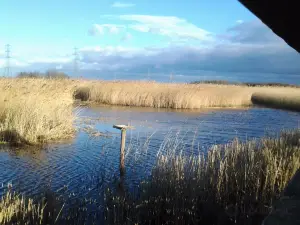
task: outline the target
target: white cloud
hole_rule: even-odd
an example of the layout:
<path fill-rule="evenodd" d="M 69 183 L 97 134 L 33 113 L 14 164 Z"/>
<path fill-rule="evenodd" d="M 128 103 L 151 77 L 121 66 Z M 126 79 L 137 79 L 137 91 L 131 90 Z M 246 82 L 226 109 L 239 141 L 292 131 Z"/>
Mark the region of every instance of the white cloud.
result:
<path fill-rule="evenodd" d="M 300 58 L 298 54 L 289 48 L 282 49 L 281 47 L 259 45 L 232 43 L 217 45 L 208 49 L 192 46 L 170 46 L 162 48 L 134 48 L 136 49 L 121 47 L 103 47 L 89 48 L 82 52 L 82 60 L 89 69 L 108 71 L 120 70 L 139 71 L 144 70 L 149 67 L 153 69 L 156 65 L 160 65 L 161 69 L 187 70 L 210 70 L 219 71 L 272 72 L 300 72 Z"/>
<path fill-rule="evenodd" d="M 0 67 L 4 67 L 5 63 L 5 60 L 0 58 Z"/>
<path fill-rule="evenodd" d="M 118 34 L 121 30 L 125 28 L 126 27 L 122 25 L 112 24 L 95 24 L 89 29 L 89 33 L 91 36 L 102 35 L 106 32 L 110 33 L 111 34 Z"/>
<path fill-rule="evenodd" d="M 16 60 L 17 61 L 12 62 L 12 66 L 21 67 L 25 67 L 31 65 L 29 63 Z"/>
<path fill-rule="evenodd" d="M 61 70 L 63 67 L 61 64 L 55 67 L 56 70 Z"/>
<path fill-rule="evenodd" d="M 273 45 L 275 44 L 276 46 L 280 45 L 286 47 L 286 43 L 264 24 L 259 20 L 252 20 L 254 21 L 244 22 L 236 25 L 228 29 L 227 33 L 228 39 L 232 42 L 247 44 L 254 44 Z"/>
<path fill-rule="evenodd" d="M 10 61 L 10 65 L 12 68 L 17 67 L 25 67 L 31 65 L 28 62 L 20 60 L 15 59 L 11 59 Z M 6 67 L 6 59 L 0 59 L 0 67 L 4 67 L 2 68 Z M 0 72 L 2 72 L 1 70 Z"/>
<path fill-rule="evenodd" d="M 237 24 L 241 24 L 245 21 L 241 20 L 237 20 L 236 22 Z"/>
<path fill-rule="evenodd" d="M 116 27 L 120 31 L 124 31 L 121 36 L 123 41 L 132 39 L 132 35 L 125 28 L 130 25 L 132 30 L 143 32 L 147 32 L 164 35 L 164 34 L 177 37 L 182 41 L 175 45 L 173 40 L 169 45 L 162 47 L 135 47 L 113 46 L 88 46 L 80 49 L 80 67 L 87 70 L 108 71 L 128 70 L 133 72 L 138 71 L 145 71 L 149 68 L 155 68 L 158 64 L 161 70 L 201 70 L 257 72 L 300 73 L 300 55 L 286 44 L 259 20 L 244 22 L 228 29 L 224 34 L 215 35 L 209 45 L 202 45 L 202 42 L 196 41 L 183 42 L 189 38 L 185 33 L 188 28 L 182 28 L 183 24 L 187 26 L 194 26 L 183 20 L 176 17 L 159 17 L 129 16 L 121 19 L 130 23 L 125 25 L 111 24 L 101 24 L 103 25 L 94 26 L 104 32 L 116 32 L 111 27 Z M 64 69 L 73 69 L 72 55 L 57 55 L 57 57 L 47 57 L 47 55 L 37 56 L 35 53 L 35 58 L 29 59 L 24 63 L 30 64 L 29 69 L 36 68 L 48 69 L 57 67 Z M 174 28 L 174 34 L 171 35 L 172 28 Z M 191 35 L 196 35 L 194 30 Z M 199 35 L 198 40 L 203 40 Z M 0 65 L 4 61 L 0 59 Z"/>
<path fill-rule="evenodd" d="M 126 41 L 130 41 L 133 37 L 130 33 L 126 33 L 121 39 L 121 41 L 126 42 Z"/>
<path fill-rule="evenodd" d="M 130 28 L 137 31 L 142 32 L 146 32 L 144 33 L 149 32 L 150 32 L 150 28 L 147 26 L 139 24 L 134 24 L 136 25 L 129 25 L 129 29 Z"/>
<path fill-rule="evenodd" d="M 122 15 L 118 17 L 124 21 L 129 21 L 128 28 L 141 32 L 149 32 L 166 36 L 173 38 L 186 38 L 199 40 L 204 41 L 212 40 L 212 34 L 209 32 L 187 21 L 187 20 L 172 16 L 162 16 L 140 15 Z"/>
<path fill-rule="evenodd" d="M 123 8 L 134 7 L 135 5 L 136 4 L 130 3 L 126 3 L 118 2 L 114 2 L 111 6 L 115 8 Z"/>
<path fill-rule="evenodd" d="M 67 63 L 72 61 L 72 58 L 68 57 L 54 57 L 56 58 L 50 57 L 39 58 L 41 57 L 37 58 L 29 59 L 27 62 L 31 64 L 38 63 Z"/>
<path fill-rule="evenodd" d="M 85 56 L 87 56 L 88 53 L 95 53 L 102 56 L 120 55 L 123 57 L 133 56 L 136 55 L 140 54 L 143 50 L 142 48 L 123 47 L 121 46 L 104 46 L 106 47 L 98 46 L 91 46 L 89 47 L 85 47 L 80 49 L 81 55 Z"/>
<path fill-rule="evenodd" d="M 216 35 L 211 43 L 205 46 L 196 44 L 191 41 L 174 45 L 174 42 L 165 47 L 131 48 L 127 48 L 119 46 L 115 47 L 92 47 L 82 52 L 83 56 L 82 60 L 88 65 L 98 70 L 141 70 L 158 65 L 163 69 L 169 68 L 176 70 L 184 69 L 195 70 L 233 71 L 258 72 L 300 73 L 300 55 L 292 49 L 259 20 L 254 21 L 246 22 L 237 24 L 233 27 L 229 28 L 227 32 L 223 34 Z M 187 22 L 176 17 L 128 16 L 121 16 L 122 20 L 138 23 L 129 26 L 136 31 L 156 33 L 170 35 L 171 28 L 175 28 L 174 31 L 177 36 L 185 37 L 185 32 L 187 28 L 182 28 L 178 26 Z"/>
<path fill-rule="evenodd" d="M 114 34 L 118 34 L 119 32 L 119 28 L 115 26 L 111 26 L 109 29 L 109 33 Z"/>
<path fill-rule="evenodd" d="M 95 36 L 101 34 L 105 33 L 104 32 L 104 28 L 101 26 L 97 24 L 95 24 L 91 27 L 93 28 L 90 28 L 88 32 L 91 36 Z"/>

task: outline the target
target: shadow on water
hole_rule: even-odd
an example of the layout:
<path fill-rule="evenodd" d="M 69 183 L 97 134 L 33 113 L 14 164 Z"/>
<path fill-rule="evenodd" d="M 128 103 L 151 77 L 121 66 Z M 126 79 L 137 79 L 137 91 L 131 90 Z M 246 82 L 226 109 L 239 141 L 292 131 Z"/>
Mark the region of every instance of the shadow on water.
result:
<path fill-rule="evenodd" d="M 29 142 L 25 139 L 15 130 L 5 130 L 0 132 L 0 140 L 1 140 L 8 143 L 12 146 L 30 145 L 30 142 Z"/>
<path fill-rule="evenodd" d="M 255 96 L 255 95 L 251 97 L 251 100 L 253 104 L 259 107 L 267 107 L 275 109 L 283 110 L 287 110 L 295 112 L 300 112 L 300 101 L 298 100 L 293 101 L 295 102 L 285 100 L 281 101 L 275 98 L 269 97 L 268 99 L 264 98 L 259 97 L 261 96 Z"/>

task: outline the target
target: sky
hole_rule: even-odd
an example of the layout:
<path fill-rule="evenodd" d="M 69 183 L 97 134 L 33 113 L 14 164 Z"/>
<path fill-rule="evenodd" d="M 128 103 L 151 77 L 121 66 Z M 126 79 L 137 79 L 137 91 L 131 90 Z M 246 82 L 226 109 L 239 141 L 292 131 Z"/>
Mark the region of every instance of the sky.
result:
<path fill-rule="evenodd" d="M 254 72 L 281 73 L 289 73 L 300 74 L 300 55 L 277 36 L 248 10 L 236 0 L 221 1 L 217 0 L 150 0 L 115 1 L 105 0 L 43 0 L 0 0 L 0 72 L 5 66 L 5 44 L 11 44 L 11 66 L 13 71 L 44 71 L 48 69 L 67 70 L 71 71 L 74 66 L 74 47 L 78 48 L 79 59 L 78 66 L 81 71 L 133 71 L 158 70 L 165 71 L 196 70 Z"/>

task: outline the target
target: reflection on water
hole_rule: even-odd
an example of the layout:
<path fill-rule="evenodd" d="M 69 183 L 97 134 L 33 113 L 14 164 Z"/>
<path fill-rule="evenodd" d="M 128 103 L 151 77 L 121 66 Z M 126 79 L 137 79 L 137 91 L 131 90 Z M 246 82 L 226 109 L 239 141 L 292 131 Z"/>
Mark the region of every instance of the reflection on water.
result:
<path fill-rule="evenodd" d="M 86 188 L 87 182 L 101 175 L 107 182 L 118 173 L 119 154 L 120 134 L 118 130 L 112 128 L 112 124 L 125 124 L 129 123 L 136 128 L 127 132 L 126 166 L 127 178 L 132 183 L 137 183 L 143 175 L 148 175 L 162 143 L 166 143 L 170 139 L 176 140 L 177 147 L 179 148 L 179 143 L 185 144 L 184 154 L 195 154 L 199 151 L 204 151 L 213 144 L 227 143 L 237 136 L 243 140 L 259 137 L 264 135 L 277 133 L 283 128 L 294 128 L 299 127 L 300 121 L 299 113 L 260 108 L 223 110 L 219 109 L 195 111 L 142 108 L 138 108 L 107 106 L 82 108 L 78 124 L 82 126 L 91 125 L 101 132 L 111 134 L 111 137 L 92 137 L 80 129 L 75 139 L 69 142 L 50 145 L 42 149 L 10 149 L 1 145 L 0 154 L 0 181 L 4 184 L 10 182 L 20 191 L 27 194 L 37 194 L 46 186 L 50 186 L 53 190 L 57 190 L 66 185 L 69 191 L 84 195 L 92 191 Z"/>

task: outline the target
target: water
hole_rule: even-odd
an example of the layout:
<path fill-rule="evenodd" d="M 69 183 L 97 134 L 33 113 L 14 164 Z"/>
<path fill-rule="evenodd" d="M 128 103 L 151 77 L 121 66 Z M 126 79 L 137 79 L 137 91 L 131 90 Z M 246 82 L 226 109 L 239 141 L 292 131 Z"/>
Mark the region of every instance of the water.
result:
<path fill-rule="evenodd" d="M 118 173 L 120 132 L 112 128 L 112 124 L 125 124 L 129 123 L 136 128 L 127 132 L 127 138 L 126 162 L 127 180 L 132 184 L 137 184 L 142 178 L 148 174 L 155 160 L 157 154 L 163 141 L 171 137 L 181 143 L 186 143 L 185 154 L 196 154 L 200 151 L 204 151 L 213 144 L 227 143 L 237 136 L 243 140 L 260 137 L 265 135 L 278 133 L 281 129 L 298 128 L 300 124 L 300 113 L 261 108 L 223 110 L 209 110 L 195 111 L 121 107 L 103 106 L 82 108 L 79 114 L 81 120 L 89 118 L 89 122 L 99 131 L 112 137 L 92 137 L 81 129 L 73 140 L 58 144 L 53 144 L 41 149 L 12 149 L 2 146 L 0 152 L 0 181 L 5 185 L 11 182 L 20 192 L 30 195 L 40 193 L 46 186 L 55 191 L 67 186 L 68 191 L 76 196 L 83 196 L 93 193 L 93 190 L 89 190 L 89 181 L 97 183 L 99 178 L 104 178 L 108 182 Z M 87 126 L 88 122 L 81 122 L 81 127 Z M 0 188 L 0 194 L 4 191 Z"/>
<path fill-rule="evenodd" d="M 85 71 L 81 71 L 81 73 L 84 78 L 95 79 L 111 80 L 115 79 L 120 80 L 154 80 L 160 82 L 175 82 L 182 83 L 203 80 L 224 80 L 232 82 L 261 82 L 263 83 L 274 82 L 292 84 L 300 85 L 300 74 L 285 74 L 263 73 L 237 72 L 224 72 L 210 71 L 198 70 L 196 71 L 190 70 L 186 71 L 179 71 L 157 72 L 153 71 L 145 72 L 117 72 Z M 169 76 L 172 74 L 172 77 Z"/>

